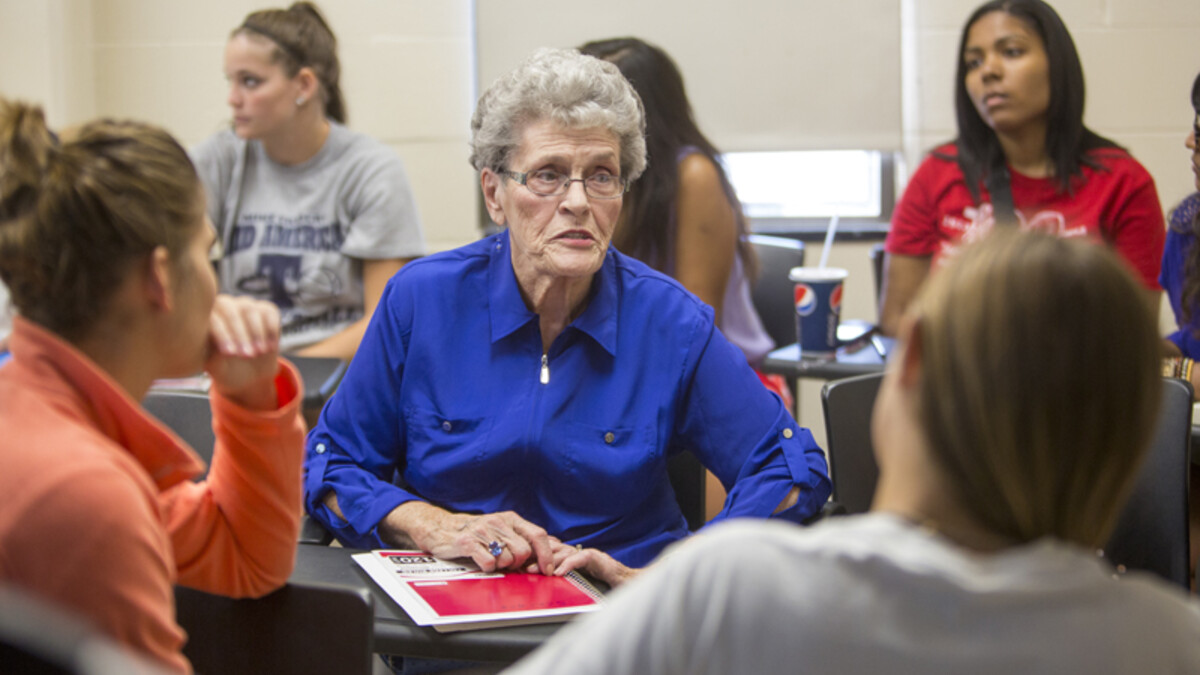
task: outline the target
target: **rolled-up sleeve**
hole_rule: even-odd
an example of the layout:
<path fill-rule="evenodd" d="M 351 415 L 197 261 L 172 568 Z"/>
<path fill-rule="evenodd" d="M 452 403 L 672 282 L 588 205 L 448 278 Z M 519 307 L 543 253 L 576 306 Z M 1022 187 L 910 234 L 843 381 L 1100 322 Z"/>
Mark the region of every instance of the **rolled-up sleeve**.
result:
<path fill-rule="evenodd" d="M 682 404 L 677 443 L 693 451 L 724 485 L 728 494 L 724 507 L 712 522 L 738 517 L 777 517 L 800 523 L 819 511 L 828 498 L 831 488 L 824 454 L 809 432 L 797 424 L 777 396 L 765 389 L 746 362 L 744 356 L 715 329 L 700 330 L 694 353 L 694 368 L 685 374 L 690 378 Z M 799 499 L 795 505 L 776 514 L 775 510 L 794 486 L 799 488 Z"/>
<path fill-rule="evenodd" d="M 401 385 L 410 323 L 404 320 L 408 309 L 400 299 L 394 281 L 388 284 L 359 348 L 336 394 L 332 397 L 307 440 L 304 487 L 305 505 L 310 514 L 332 532 L 343 544 L 360 548 L 380 548 L 387 545 L 378 536 L 377 525 L 390 512 L 401 504 L 419 498 L 415 494 L 394 484 L 392 478 L 404 469 L 405 443 L 405 422 L 400 410 Z M 324 500 L 330 491 L 336 493 L 338 505 L 346 519 L 340 518 L 325 505 Z"/>

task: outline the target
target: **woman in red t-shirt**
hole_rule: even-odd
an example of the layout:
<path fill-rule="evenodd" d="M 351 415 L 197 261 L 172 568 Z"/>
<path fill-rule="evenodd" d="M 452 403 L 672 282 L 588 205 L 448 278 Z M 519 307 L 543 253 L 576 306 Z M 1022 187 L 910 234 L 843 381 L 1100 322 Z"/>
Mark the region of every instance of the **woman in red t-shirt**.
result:
<path fill-rule="evenodd" d="M 1064 237 L 1087 236 L 1115 247 L 1155 296 L 1164 235 L 1163 215 L 1152 178 L 1126 151 L 1083 125 L 1084 77 L 1071 35 L 1054 9 L 1040 0 L 993 0 L 977 8 L 965 24 L 961 37 L 955 91 L 958 138 L 936 149 L 915 172 L 896 210 L 888 238 L 880 321 L 883 332 L 892 334 L 903 312 L 932 269 L 964 243 L 981 238 L 996 222 L 1013 222 L 1024 228 L 1048 230 Z"/>

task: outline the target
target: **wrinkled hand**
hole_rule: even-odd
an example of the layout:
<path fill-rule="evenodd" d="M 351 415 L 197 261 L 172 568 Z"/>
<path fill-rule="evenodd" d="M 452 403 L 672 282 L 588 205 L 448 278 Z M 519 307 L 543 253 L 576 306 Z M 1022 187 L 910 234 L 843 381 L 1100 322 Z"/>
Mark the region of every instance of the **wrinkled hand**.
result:
<path fill-rule="evenodd" d="M 533 573 L 541 572 L 548 574 L 564 575 L 573 570 L 581 570 L 614 588 L 636 576 L 641 570 L 626 566 L 599 549 L 578 547 L 565 544 L 556 538 L 550 537 L 553 548 L 553 569 L 545 571 L 535 563 L 529 566 L 526 571 Z"/>
<path fill-rule="evenodd" d="M 454 513 L 420 502 L 409 502 L 398 507 L 386 518 L 399 530 L 405 532 L 417 547 L 437 557 L 446 559 L 471 558 L 483 571 L 518 570 L 531 562 L 550 570 L 554 569 L 551 539 L 544 529 L 525 520 L 512 511 L 478 515 Z M 493 542 L 499 543 L 502 547 L 498 556 L 493 555 L 489 545 Z"/>
<path fill-rule="evenodd" d="M 278 370 L 280 327 L 279 311 L 272 303 L 245 297 L 218 295 L 211 315 L 209 331 L 209 354 L 205 367 L 213 382 L 213 387 L 224 396 L 250 409 L 272 409 L 277 406 L 274 378 Z"/>

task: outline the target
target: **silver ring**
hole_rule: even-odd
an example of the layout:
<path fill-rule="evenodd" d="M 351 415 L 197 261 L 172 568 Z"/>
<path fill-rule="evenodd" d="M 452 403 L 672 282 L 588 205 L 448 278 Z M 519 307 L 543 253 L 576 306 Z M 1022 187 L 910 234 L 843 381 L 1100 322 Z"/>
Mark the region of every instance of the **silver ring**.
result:
<path fill-rule="evenodd" d="M 487 544 L 488 552 L 494 557 L 498 557 L 503 553 L 504 544 L 498 541 L 494 540 Z"/>

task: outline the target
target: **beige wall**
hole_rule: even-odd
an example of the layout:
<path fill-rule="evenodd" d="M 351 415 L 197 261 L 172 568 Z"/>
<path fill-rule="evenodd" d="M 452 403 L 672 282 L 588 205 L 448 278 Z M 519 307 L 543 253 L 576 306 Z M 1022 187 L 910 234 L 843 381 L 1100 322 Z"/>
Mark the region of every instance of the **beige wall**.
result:
<path fill-rule="evenodd" d="M 138 118 L 161 124 L 191 146 L 222 127 L 228 120 L 222 64 L 223 46 L 229 33 L 249 11 L 271 4 L 249 0 L 211 0 L 204 2 L 141 0 L 0 0 L 0 94 L 42 102 L 53 125 L 61 126 L 100 115 Z M 323 9 L 340 42 L 345 93 L 352 127 L 384 140 L 405 159 L 431 249 L 455 247 L 477 237 L 473 173 L 467 162 L 466 141 L 472 97 L 472 6 L 470 0 L 340 0 L 323 3 Z"/>

